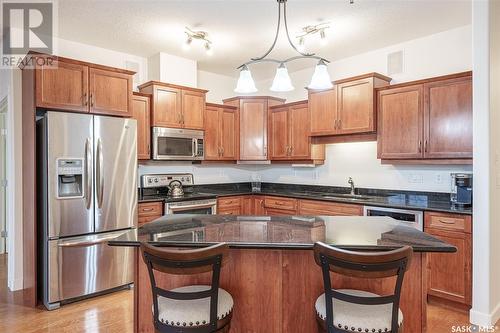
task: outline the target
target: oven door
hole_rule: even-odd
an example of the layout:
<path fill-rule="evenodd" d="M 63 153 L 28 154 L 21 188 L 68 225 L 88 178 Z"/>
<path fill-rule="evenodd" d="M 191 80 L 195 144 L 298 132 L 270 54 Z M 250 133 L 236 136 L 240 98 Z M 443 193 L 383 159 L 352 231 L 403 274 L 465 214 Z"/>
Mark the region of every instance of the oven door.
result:
<path fill-rule="evenodd" d="M 203 142 L 203 131 L 188 130 L 156 127 L 153 127 L 153 159 L 158 160 L 199 160 L 204 158 L 200 152 L 200 142 Z"/>
<path fill-rule="evenodd" d="M 165 204 L 165 215 L 174 214 L 191 214 L 208 215 L 212 215 L 216 214 L 216 200 L 194 200 L 196 201 L 173 202 Z"/>

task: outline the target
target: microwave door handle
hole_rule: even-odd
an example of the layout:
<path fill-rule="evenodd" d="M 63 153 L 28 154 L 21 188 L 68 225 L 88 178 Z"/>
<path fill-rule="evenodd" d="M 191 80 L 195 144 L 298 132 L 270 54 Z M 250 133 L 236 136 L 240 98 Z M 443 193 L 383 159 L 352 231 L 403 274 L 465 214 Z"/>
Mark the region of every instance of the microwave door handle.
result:
<path fill-rule="evenodd" d="M 193 138 L 192 140 L 193 150 L 193 156 L 191 157 L 195 157 L 198 156 L 198 150 L 197 139 Z"/>

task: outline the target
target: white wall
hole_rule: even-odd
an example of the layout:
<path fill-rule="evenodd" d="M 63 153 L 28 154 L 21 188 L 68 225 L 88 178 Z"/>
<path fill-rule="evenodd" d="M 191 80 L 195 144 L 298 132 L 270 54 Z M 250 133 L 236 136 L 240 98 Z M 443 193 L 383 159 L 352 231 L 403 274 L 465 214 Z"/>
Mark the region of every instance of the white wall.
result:
<path fill-rule="evenodd" d="M 328 185 L 346 186 L 347 178 L 352 176 L 357 186 L 393 189 L 406 189 L 426 191 L 450 192 L 450 172 L 472 172 L 472 166 L 402 166 L 382 165 L 377 158 L 375 142 L 356 143 L 327 145 L 326 164 L 314 169 L 300 169 L 288 167 L 268 167 L 261 171 L 262 179 L 271 182 L 296 183 L 308 183 Z M 383 74 L 387 73 L 387 53 L 403 50 L 405 55 L 404 72 L 394 76 L 394 82 L 403 82 L 464 71 L 472 70 L 472 28 L 470 25 L 417 39 L 333 62 L 328 67 L 333 80 L 354 76 L 374 71 Z M 313 68 L 290 73 L 293 82 L 296 87 L 306 86 L 312 76 Z M 306 89 L 296 89 L 295 92 L 279 94 L 288 101 L 307 99 Z M 257 83 L 259 90 L 270 86 L 273 79 Z M 329 54 L 321 54 L 327 59 Z M 265 91 L 261 94 L 267 94 L 271 92 Z"/>
<path fill-rule="evenodd" d="M 197 62 L 193 60 L 172 55 L 161 52 L 148 58 L 149 69 L 148 72 L 149 80 L 154 80 L 164 82 L 192 87 L 196 87 L 197 83 Z"/>
<path fill-rule="evenodd" d="M 207 97 L 207 102 L 216 103 L 222 103 L 222 100 L 236 95 L 234 89 L 236 85 L 237 79 L 235 78 L 224 75 L 214 73 L 200 70 L 198 70 L 198 80 L 197 87 L 203 89 L 209 90 Z"/>
<path fill-rule="evenodd" d="M 500 24 L 498 20 L 500 13 L 500 3 L 496 1 L 478 1 L 473 3 L 474 71 L 474 177 L 474 181 L 473 264 L 473 301 L 470 317 L 471 322 L 480 325 L 494 325 L 500 317 L 500 264 L 497 257 L 500 252 L 500 245 L 498 238 L 500 231 L 500 226 L 499 222 L 500 210 L 499 202 L 500 198 L 500 98 L 497 93 L 500 88 Z"/>

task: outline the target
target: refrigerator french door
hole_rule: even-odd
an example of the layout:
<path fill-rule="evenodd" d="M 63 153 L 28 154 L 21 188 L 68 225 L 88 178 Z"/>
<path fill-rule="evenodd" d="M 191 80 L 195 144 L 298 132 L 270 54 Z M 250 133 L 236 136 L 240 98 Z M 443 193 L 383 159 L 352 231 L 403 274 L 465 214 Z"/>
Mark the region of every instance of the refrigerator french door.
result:
<path fill-rule="evenodd" d="M 137 192 L 136 121 L 131 119 L 47 111 L 38 124 L 38 140 L 41 166 L 39 166 L 43 201 L 41 205 L 42 260 L 43 302 L 48 309 L 58 308 L 61 303 L 133 283 L 133 257 L 131 248 L 113 248 L 107 245 L 107 241 L 122 234 L 137 225 Z"/>

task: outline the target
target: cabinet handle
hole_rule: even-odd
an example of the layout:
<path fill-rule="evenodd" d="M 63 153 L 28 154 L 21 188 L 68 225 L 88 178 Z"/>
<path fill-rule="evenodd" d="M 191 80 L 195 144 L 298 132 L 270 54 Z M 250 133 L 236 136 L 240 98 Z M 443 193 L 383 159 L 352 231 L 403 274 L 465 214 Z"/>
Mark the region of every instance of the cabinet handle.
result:
<path fill-rule="evenodd" d="M 143 208 L 142 211 L 145 212 L 149 212 L 155 210 L 152 208 Z"/>
<path fill-rule="evenodd" d="M 90 95 L 90 99 L 91 107 L 95 106 L 94 105 L 94 96 L 92 92 Z"/>
<path fill-rule="evenodd" d="M 181 116 L 181 122 L 183 126 L 185 123 L 184 113 L 182 113 Z"/>
<path fill-rule="evenodd" d="M 422 142 L 420 139 L 418 146 L 418 152 L 421 153 L 422 151 Z"/>
<path fill-rule="evenodd" d="M 441 223 L 445 224 L 454 225 L 455 223 L 455 221 L 450 221 L 452 222 L 445 220 L 439 219 L 438 221 Z"/>
<path fill-rule="evenodd" d="M 424 142 L 424 152 L 427 152 L 428 141 L 426 139 Z"/>
<path fill-rule="evenodd" d="M 221 156 L 224 156 L 224 147 L 221 147 Z"/>
<path fill-rule="evenodd" d="M 337 129 L 337 119 L 335 119 L 334 122 L 334 129 Z"/>
<path fill-rule="evenodd" d="M 89 105 L 88 104 L 87 94 L 85 91 L 82 98 L 83 104 L 85 106 Z"/>
<path fill-rule="evenodd" d="M 342 119 L 339 119 L 338 122 L 338 129 L 341 129 L 342 125 Z"/>

